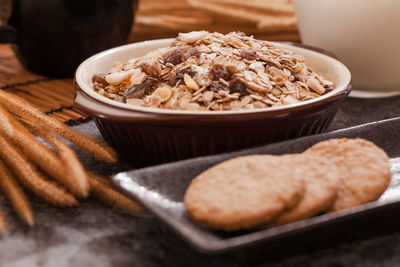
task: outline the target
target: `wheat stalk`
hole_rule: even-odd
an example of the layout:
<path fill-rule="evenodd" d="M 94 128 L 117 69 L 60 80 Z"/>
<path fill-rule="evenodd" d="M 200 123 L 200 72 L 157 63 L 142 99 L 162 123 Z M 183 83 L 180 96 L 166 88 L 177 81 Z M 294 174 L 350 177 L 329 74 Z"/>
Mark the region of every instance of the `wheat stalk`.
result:
<path fill-rule="evenodd" d="M 10 119 L 11 118 L 8 112 L 5 110 L 0 106 L 0 122 L 1 130 L 7 134 L 8 136 L 12 136 L 14 134 L 14 130 L 11 124 Z"/>
<path fill-rule="evenodd" d="M 76 156 L 74 152 L 70 147 L 54 136 L 48 132 L 43 129 L 31 124 L 24 121 L 24 125 L 31 131 L 35 134 L 46 140 L 48 142 L 56 149 L 60 158 L 55 158 L 57 162 L 53 163 L 58 170 L 59 168 L 62 172 L 62 177 L 58 180 L 65 185 L 75 196 L 82 197 L 87 197 L 89 193 L 89 184 L 86 173 L 84 168 Z"/>
<path fill-rule="evenodd" d="M 34 222 L 33 215 L 28 199 L 14 177 L 26 188 L 41 198 L 52 204 L 59 206 L 70 206 L 79 204 L 75 198 L 61 187 L 45 178 L 32 162 L 36 164 L 52 178 L 64 185 L 76 196 L 85 197 L 90 194 L 104 203 L 120 211 L 131 214 L 137 213 L 141 209 L 131 200 L 113 189 L 108 180 L 92 172 L 87 172 L 79 161 L 72 149 L 58 137 L 63 137 L 82 149 L 91 153 L 96 159 L 108 162 L 116 162 L 116 153 L 108 146 L 99 140 L 88 137 L 56 120 L 46 116 L 23 99 L 19 97 L 0 90 L 0 158 L 4 163 L 0 161 L 0 187 L 6 194 L 21 219 L 31 226 Z M 57 154 L 42 143 L 38 141 L 35 135 L 39 136 L 45 140 L 56 150 Z M 0 232 L 5 230 L 5 216 L 0 212 Z"/>
<path fill-rule="evenodd" d="M 0 104 L 8 111 L 26 122 L 31 123 L 48 131 L 53 132 L 71 141 L 72 143 L 88 152 L 92 153 L 95 158 L 102 161 L 111 163 L 116 161 L 116 154 L 112 149 L 102 142 L 93 138 L 90 138 L 58 121 L 43 114 L 37 109 L 29 104 L 28 102 L 21 98 L 12 94 L 8 93 L 3 90 L 0 90 Z"/>
<path fill-rule="evenodd" d="M 108 180 L 92 172 L 88 171 L 89 182 L 91 187 L 90 190 L 90 194 L 94 197 L 113 208 L 119 211 L 130 214 L 134 214 L 140 211 L 140 207 L 136 205 L 133 201 L 113 189 L 110 185 Z"/>
<path fill-rule="evenodd" d="M 4 233 L 6 229 L 6 222 L 5 215 L 1 207 L 0 208 L 0 233 Z"/>
<path fill-rule="evenodd" d="M 55 137 L 51 135 L 42 136 L 56 149 L 59 155 L 61 162 L 64 166 L 64 170 L 65 169 L 68 177 L 74 177 L 74 181 L 77 189 L 79 188 L 79 193 L 79 197 L 87 197 L 89 193 L 89 188 L 90 188 L 86 172 L 84 168 L 77 157 L 74 151 L 67 145 Z M 75 191 L 77 195 L 78 191 Z"/>
<path fill-rule="evenodd" d="M 3 160 L 13 171 L 16 177 L 23 185 L 34 193 L 39 197 L 57 206 L 71 206 L 79 204 L 74 197 L 56 184 L 44 178 L 38 171 L 22 154 L 18 149 L 11 144 L 0 134 L 0 156 Z"/>
<path fill-rule="evenodd" d="M 77 174 L 74 171 L 81 166 L 80 162 L 76 163 L 77 160 L 73 159 L 65 165 L 62 159 L 60 160 L 57 155 L 42 143 L 37 140 L 26 128 L 13 118 L 10 118 L 12 129 L 13 127 L 13 134 L 9 135 L 5 130 L 4 132 L 0 121 L 0 133 L 2 133 L 14 142 L 14 143 L 31 161 L 35 163 L 52 178 L 65 186 L 76 196 L 81 197 L 86 197 L 89 191 L 88 184 L 85 174 L 81 177 L 82 172 Z M 61 151 L 65 159 L 65 154 L 71 154 L 72 151 Z M 78 167 L 74 166 L 78 163 Z M 85 182 L 81 183 L 83 179 Z"/>
<path fill-rule="evenodd" d="M 3 162 L 0 161 L 0 187 L 2 190 L 8 197 L 12 205 L 19 216 L 24 222 L 33 227 L 34 222 L 32 209 L 30 204 L 25 194 L 21 188 L 12 176 Z"/>

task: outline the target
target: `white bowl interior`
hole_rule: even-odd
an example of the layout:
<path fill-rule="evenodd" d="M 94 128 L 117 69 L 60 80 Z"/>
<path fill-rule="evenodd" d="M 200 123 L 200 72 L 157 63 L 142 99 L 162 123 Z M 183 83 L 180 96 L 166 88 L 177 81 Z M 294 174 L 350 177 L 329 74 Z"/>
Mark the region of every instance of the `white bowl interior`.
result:
<path fill-rule="evenodd" d="M 268 110 L 274 110 L 285 109 L 291 107 L 303 105 L 324 99 L 330 96 L 346 89 L 351 79 L 351 75 L 348 69 L 341 62 L 323 54 L 311 50 L 285 44 L 281 43 L 273 43 L 278 47 L 284 49 L 293 51 L 301 55 L 305 58 L 307 64 L 315 71 L 334 83 L 334 90 L 325 95 L 311 100 L 289 105 L 250 110 L 220 111 L 195 111 L 173 110 L 143 107 L 126 104 L 111 100 L 96 93 L 92 87 L 92 76 L 95 74 L 107 73 L 113 67 L 115 62 L 120 61 L 123 65 L 131 58 L 139 57 L 149 52 L 162 47 L 167 47 L 173 39 L 158 39 L 160 40 L 147 41 L 125 45 L 107 50 L 97 54 L 87 59 L 78 67 L 75 77 L 77 82 L 83 91 L 92 97 L 105 103 L 121 108 L 145 112 L 153 112 L 171 114 L 206 114 L 211 115 L 222 114 L 264 112 Z"/>

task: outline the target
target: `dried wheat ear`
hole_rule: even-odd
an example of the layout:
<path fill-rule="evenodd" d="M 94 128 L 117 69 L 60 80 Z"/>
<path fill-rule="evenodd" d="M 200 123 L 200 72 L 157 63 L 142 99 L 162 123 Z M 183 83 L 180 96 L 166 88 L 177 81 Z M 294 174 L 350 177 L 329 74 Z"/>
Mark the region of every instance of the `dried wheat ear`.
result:
<path fill-rule="evenodd" d="M 103 142 L 87 136 L 73 129 L 62 123 L 43 114 L 23 99 L 10 93 L 0 90 L 0 147 L 0 191 L 6 195 L 19 217 L 29 226 L 34 226 L 34 217 L 31 205 L 24 191 L 29 191 L 50 204 L 58 206 L 74 206 L 79 204 L 77 198 L 84 198 L 91 196 L 114 209 L 125 213 L 134 214 L 141 209 L 135 203 L 112 188 L 107 179 L 85 169 L 82 165 L 74 152 L 63 140 L 67 140 L 78 147 L 94 156 L 97 160 L 110 163 L 117 160 L 116 153 L 107 145 Z M 4 232 L 6 228 L 6 216 L 0 207 L 0 232 Z M 37 137 L 43 138 L 53 149 L 40 142 Z"/>

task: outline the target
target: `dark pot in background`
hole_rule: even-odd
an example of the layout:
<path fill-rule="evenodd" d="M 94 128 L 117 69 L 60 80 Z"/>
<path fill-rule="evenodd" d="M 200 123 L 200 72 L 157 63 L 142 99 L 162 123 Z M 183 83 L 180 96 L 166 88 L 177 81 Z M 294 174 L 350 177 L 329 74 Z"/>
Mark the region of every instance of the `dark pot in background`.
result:
<path fill-rule="evenodd" d="M 88 57 L 99 52 L 125 43 L 130 33 L 139 0 L 48 0 L 44 1 L 32 0 L 14 0 L 12 4 L 12 12 L 7 25 L 0 28 L 0 42 L 7 43 L 14 43 L 13 49 L 19 59 L 27 69 L 35 73 L 52 77 L 71 78 L 78 65 Z"/>

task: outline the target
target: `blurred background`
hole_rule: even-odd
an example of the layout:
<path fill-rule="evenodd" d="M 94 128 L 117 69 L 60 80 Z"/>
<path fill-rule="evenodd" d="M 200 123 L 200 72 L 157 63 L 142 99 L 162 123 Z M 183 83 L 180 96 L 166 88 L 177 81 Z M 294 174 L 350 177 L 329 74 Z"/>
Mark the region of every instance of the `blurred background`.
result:
<path fill-rule="evenodd" d="M 227 33 L 231 31 L 241 31 L 249 35 L 253 35 L 257 38 L 278 41 L 299 41 L 300 39 L 297 29 L 297 23 L 292 2 L 291 0 L 140 0 L 135 22 L 128 42 L 133 42 L 152 39 L 176 36 L 180 32 L 185 32 L 195 30 L 202 30 L 215 31 L 223 33 Z"/>

